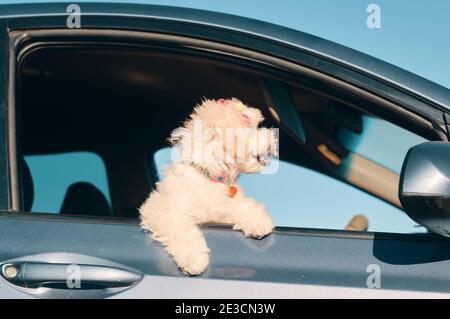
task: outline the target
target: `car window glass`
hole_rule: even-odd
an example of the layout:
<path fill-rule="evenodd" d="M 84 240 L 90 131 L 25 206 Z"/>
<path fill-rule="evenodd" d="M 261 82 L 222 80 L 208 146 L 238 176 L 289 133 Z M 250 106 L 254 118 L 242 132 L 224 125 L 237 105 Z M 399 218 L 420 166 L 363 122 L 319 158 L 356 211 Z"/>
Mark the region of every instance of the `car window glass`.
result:
<path fill-rule="evenodd" d="M 341 127 L 340 135 L 352 135 L 355 137 L 353 145 L 347 145 L 351 151 L 355 152 L 368 158 L 392 170 L 397 173 L 400 173 L 404 158 L 410 147 L 425 142 L 426 139 L 381 119 L 371 117 L 363 115 L 363 123 L 364 129 L 362 134 L 358 136 L 354 133 Z"/>
<path fill-rule="evenodd" d="M 82 182 L 88 183 L 100 191 L 106 199 L 110 206 L 111 204 L 105 165 L 101 157 L 94 153 L 88 152 L 69 152 L 69 153 L 34 155 L 25 156 L 24 158 L 30 170 L 34 191 L 34 197 L 31 212 L 38 212 L 56 213 L 61 211 L 61 207 L 71 185 Z"/>

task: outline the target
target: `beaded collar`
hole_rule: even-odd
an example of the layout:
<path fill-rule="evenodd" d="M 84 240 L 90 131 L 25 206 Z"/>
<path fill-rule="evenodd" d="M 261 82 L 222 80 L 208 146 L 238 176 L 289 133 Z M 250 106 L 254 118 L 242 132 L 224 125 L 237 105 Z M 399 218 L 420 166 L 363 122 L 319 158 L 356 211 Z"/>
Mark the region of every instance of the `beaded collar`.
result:
<path fill-rule="evenodd" d="M 190 165 L 198 171 L 204 176 L 216 183 L 224 184 L 228 186 L 228 197 L 232 198 L 236 195 L 237 191 L 237 187 L 233 185 L 233 183 L 228 176 L 224 173 L 213 175 L 206 169 L 197 165 L 194 163 L 190 163 Z"/>

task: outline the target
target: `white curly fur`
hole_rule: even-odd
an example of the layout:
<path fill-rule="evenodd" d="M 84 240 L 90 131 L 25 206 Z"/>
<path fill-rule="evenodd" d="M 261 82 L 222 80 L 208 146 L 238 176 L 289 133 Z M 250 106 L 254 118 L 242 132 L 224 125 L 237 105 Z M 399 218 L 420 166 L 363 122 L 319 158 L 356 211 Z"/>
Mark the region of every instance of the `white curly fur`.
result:
<path fill-rule="evenodd" d="M 234 230 L 240 230 L 248 237 L 261 238 L 273 231 L 274 225 L 264 206 L 253 199 L 246 196 L 235 180 L 242 173 L 256 173 L 261 171 L 266 163 L 261 158 L 275 153 L 277 140 L 271 129 L 257 127 L 264 118 L 259 110 L 245 105 L 236 98 L 226 100 L 204 100 L 201 104 L 196 106 L 190 118 L 184 124 L 182 128 L 174 131 L 171 137 L 172 144 L 180 149 L 182 162 L 173 164 L 166 168 L 164 177 L 140 208 L 141 226 L 152 233 L 152 238 L 161 243 L 183 273 L 191 275 L 201 274 L 207 267 L 209 262 L 209 249 L 199 226 L 205 223 L 219 223 L 232 224 Z M 238 190 L 233 198 L 229 197 L 229 185 L 215 182 L 209 177 L 224 171 L 229 179 Z M 211 134 L 203 134 L 201 138 L 201 149 L 189 138 L 194 135 L 195 121 L 202 121 L 202 133 L 209 129 Z M 256 134 L 262 142 L 253 146 L 248 140 Z M 205 161 L 203 149 L 208 149 L 212 156 L 213 161 Z M 236 144 L 244 145 L 245 154 L 238 154 Z M 238 129 L 231 136 L 224 133 L 227 128 Z M 226 153 L 225 159 L 217 155 Z"/>

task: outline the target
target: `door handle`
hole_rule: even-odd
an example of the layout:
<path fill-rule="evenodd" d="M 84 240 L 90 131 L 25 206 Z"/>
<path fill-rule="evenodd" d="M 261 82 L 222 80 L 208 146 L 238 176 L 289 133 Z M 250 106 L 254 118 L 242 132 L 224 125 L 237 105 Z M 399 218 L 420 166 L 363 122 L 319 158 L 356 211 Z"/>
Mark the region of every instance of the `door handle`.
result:
<path fill-rule="evenodd" d="M 132 286 L 142 279 L 142 275 L 136 272 L 115 267 L 94 265 L 32 262 L 20 262 L 18 263 L 8 263 L 1 265 L 1 275 L 12 284 L 27 288 L 52 287 L 56 287 L 59 289 L 71 289 L 75 288 L 86 289 L 99 289 L 125 287 Z"/>

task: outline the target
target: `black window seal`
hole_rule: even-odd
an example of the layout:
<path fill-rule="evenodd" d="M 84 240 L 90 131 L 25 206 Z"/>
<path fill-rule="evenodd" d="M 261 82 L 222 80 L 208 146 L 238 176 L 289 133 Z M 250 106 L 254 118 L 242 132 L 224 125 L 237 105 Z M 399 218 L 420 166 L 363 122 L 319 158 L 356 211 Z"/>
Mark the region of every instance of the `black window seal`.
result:
<path fill-rule="evenodd" d="M 10 92 L 8 87 L 9 83 L 9 67 L 10 63 L 9 58 L 9 44 L 8 39 L 7 26 L 5 22 L 0 20 L 0 209 L 7 209 L 10 205 L 10 190 L 9 186 L 10 184 L 8 150 L 8 133 L 7 135 L 8 126 L 7 122 L 8 116 L 8 110 L 7 106 L 9 101 L 8 93 Z"/>

